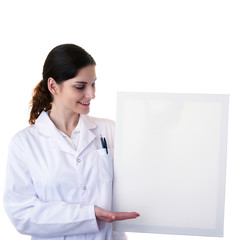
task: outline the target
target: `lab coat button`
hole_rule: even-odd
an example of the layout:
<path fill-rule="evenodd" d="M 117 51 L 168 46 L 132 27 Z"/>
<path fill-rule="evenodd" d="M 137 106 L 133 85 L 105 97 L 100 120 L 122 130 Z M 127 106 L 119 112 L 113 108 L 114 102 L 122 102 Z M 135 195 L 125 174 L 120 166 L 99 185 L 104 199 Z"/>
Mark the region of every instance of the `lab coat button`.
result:
<path fill-rule="evenodd" d="M 86 190 L 86 186 L 85 187 L 84 185 L 83 190 Z"/>
<path fill-rule="evenodd" d="M 81 159 L 77 159 L 77 162 L 80 163 L 81 163 Z"/>

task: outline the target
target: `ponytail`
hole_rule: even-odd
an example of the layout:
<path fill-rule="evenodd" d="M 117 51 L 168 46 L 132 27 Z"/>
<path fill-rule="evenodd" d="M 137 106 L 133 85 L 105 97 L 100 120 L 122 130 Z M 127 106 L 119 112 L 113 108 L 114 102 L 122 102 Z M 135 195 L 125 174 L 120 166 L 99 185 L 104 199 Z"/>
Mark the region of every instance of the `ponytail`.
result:
<path fill-rule="evenodd" d="M 41 80 L 34 89 L 33 92 L 32 99 L 30 102 L 30 107 L 31 109 L 30 113 L 29 124 L 35 124 L 35 122 L 38 117 L 43 110 L 47 111 L 51 109 L 52 107 L 52 97 L 50 91 L 49 91 L 47 86 L 47 82 L 43 80 Z"/>

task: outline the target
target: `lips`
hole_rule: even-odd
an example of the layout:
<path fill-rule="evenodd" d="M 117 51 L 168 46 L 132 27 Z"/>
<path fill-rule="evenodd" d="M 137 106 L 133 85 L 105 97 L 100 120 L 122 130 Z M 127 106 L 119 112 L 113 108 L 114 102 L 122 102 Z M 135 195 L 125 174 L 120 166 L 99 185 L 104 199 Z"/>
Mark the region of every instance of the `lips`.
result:
<path fill-rule="evenodd" d="M 90 104 L 90 102 L 83 102 L 79 101 L 78 103 L 82 105 L 83 106 L 89 106 Z"/>

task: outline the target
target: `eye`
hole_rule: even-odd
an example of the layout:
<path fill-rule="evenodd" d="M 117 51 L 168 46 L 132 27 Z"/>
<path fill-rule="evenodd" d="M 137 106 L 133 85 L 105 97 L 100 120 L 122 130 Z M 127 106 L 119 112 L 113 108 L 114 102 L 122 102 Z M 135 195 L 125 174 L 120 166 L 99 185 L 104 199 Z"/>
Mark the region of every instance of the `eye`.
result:
<path fill-rule="evenodd" d="M 75 86 L 76 89 L 81 90 L 85 89 L 85 85 L 81 85 L 83 86 Z"/>
<path fill-rule="evenodd" d="M 95 87 L 96 83 L 94 81 L 92 84 L 92 87 Z"/>

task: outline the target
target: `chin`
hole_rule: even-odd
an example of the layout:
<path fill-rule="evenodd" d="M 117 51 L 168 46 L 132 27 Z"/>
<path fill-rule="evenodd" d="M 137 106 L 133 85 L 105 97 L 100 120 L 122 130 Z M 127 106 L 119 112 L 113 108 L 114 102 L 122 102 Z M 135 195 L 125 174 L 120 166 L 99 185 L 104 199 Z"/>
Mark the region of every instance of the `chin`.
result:
<path fill-rule="evenodd" d="M 85 110 L 79 111 L 79 114 L 86 115 L 91 111 L 88 109 L 89 110 Z"/>

